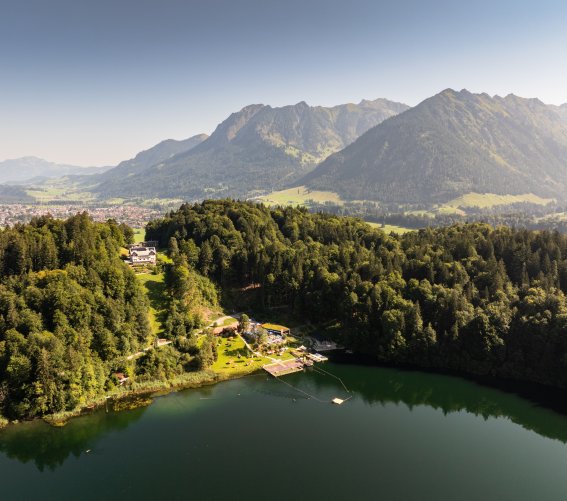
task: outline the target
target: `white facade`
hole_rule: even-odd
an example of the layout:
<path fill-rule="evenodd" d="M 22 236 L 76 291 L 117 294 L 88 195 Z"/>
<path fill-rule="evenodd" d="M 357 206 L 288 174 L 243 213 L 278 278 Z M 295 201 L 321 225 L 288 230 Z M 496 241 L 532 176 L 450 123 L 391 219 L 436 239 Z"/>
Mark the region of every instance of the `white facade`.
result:
<path fill-rule="evenodd" d="M 132 265 L 139 264 L 156 264 L 157 253 L 155 247 L 131 247 L 130 250 L 130 261 Z"/>

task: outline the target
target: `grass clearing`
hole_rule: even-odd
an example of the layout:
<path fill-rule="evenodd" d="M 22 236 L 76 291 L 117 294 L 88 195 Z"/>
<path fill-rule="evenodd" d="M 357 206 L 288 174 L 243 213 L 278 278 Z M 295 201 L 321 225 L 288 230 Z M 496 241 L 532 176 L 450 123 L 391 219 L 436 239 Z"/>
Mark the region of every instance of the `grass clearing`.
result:
<path fill-rule="evenodd" d="M 145 241 L 146 236 L 146 232 L 145 228 L 134 228 L 134 242 L 136 243 Z"/>
<path fill-rule="evenodd" d="M 161 253 L 158 253 L 158 261 L 159 261 L 166 264 L 172 264 L 173 262 L 173 261 L 170 257 L 165 254 Z"/>
<path fill-rule="evenodd" d="M 269 205 L 311 206 L 313 202 L 320 204 L 327 202 L 331 202 L 337 205 L 342 205 L 343 201 L 338 194 L 333 192 L 311 190 L 303 186 L 274 192 L 267 195 L 261 196 L 257 200 Z"/>
<path fill-rule="evenodd" d="M 229 338 L 219 338 L 217 347 L 218 359 L 210 368 L 216 373 L 225 376 L 231 376 L 242 373 L 249 373 L 254 372 L 262 368 L 262 366 L 270 362 L 268 358 L 255 356 L 249 357 L 249 352 L 242 338 L 241 337 Z"/>
<path fill-rule="evenodd" d="M 431 213 L 433 215 L 439 214 L 440 215 L 452 215 L 465 216 L 466 212 L 460 208 L 446 205 L 442 205 L 432 210 Z"/>
<path fill-rule="evenodd" d="M 150 303 L 149 314 L 149 319 L 152 332 L 157 338 L 163 330 L 163 325 L 165 321 L 165 316 L 168 304 L 165 292 L 164 274 L 162 273 L 157 275 L 149 274 L 141 274 L 137 275 L 138 280 L 140 281 L 145 290 Z"/>
<path fill-rule="evenodd" d="M 456 208 L 470 208 L 474 207 L 483 208 L 488 208 L 500 205 L 508 205 L 516 203 L 528 203 L 536 205 L 546 205 L 556 200 L 553 199 L 540 197 L 534 194 L 530 193 L 519 195 L 500 195 L 488 193 L 483 194 L 471 192 L 447 202 L 444 206 Z"/>
<path fill-rule="evenodd" d="M 368 222 L 366 223 L 373 227 L 377 228 L 387 233 L 393 232 L 397 234 L 402 234 L 406 233 L 410 231 L 415 231 L 413 229 L 394 225 L 384 224 L 372 222 Z"/>
<path fill-rule="evenodd" d="M 217 343 L 218 360 L 210 367 L 214 372 L 224 377 L 228 377 L 250 373 L 258 371 L 265 365 L 271 363 L 275 360 L 289 360 L 295 357 L 288 351 L 284 351 L 282 355 L 256 356 L 252 356 L 241 337 L 238 336 L 233 338 L 227 338 L 217 337 Z"/>
<path fill-rule="evenodd" d="M 230 317 L 225 319 L 221 322 L 217 321 L 214 321 L 213 326 L 216 327 L 224 327 L 226 326 L 238 324 L 238 320 L 234 318 Z"/>
<path fill-rule="evenodd" d="M 66 178 L 62 179 L 54 180 L 48 183 L 44 183 L 41 187 L 33 187 L 30 189 L 26 190 L 26 193 L 36 199 L 36 201 L 40 203 L 53 202 L 61 202 L 63 203 L 67 201 L 82 202 L 89 202 L 95 199 L 95 197 L 91 192 L 81 190 L 73 183 Z"/>

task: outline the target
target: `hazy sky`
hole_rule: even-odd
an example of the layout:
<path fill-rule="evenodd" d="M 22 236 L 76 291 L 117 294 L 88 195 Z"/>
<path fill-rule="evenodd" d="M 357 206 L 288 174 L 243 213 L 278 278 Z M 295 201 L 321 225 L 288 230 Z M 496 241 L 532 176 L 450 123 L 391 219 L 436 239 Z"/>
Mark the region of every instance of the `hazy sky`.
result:
<path fill-rule="evenodd" d="M 511 93 L 555 104 L 567 102 L 567 2 L 507 0 L 475 1 L 337 0 L 0 0 L 0 160 L 33 154 L 53 161 L 84 165 L 110 165 L 133 156 L 137 152 L 167 138 L 182 139 L 201 132 L 210 133 L 219 121 L 248 104 L 261 103 L 279 106 L 304 100 L 311 104 L 331 105 L 383 97 L 412 105 L 448 87 L 504 95 Z"/>

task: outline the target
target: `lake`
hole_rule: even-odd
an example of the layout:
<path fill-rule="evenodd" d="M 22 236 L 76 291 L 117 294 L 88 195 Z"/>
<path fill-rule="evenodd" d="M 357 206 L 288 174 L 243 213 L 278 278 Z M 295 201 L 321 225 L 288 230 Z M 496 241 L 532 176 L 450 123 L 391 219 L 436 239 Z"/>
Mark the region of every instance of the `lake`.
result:
<path fill-rule="evenodd" d="M 567 417 L 524 398 L 455 377 L 374 367 L 329 363 L 320 367 L 340 378 L 352 393 L 347 393 L 338 379 L 313 370 L 276 379 L 260 374 L 195 390 L 188 390 L 157 398 L 151 406 L 117 413 L 101 411 L 72 420 L 65 428 L 53 428 L 42 422 L 26 423 L 0 431 L 0 500 L 42 499 L 95 499 L 298 500 L 556 500 L 567 499 Z M 342 405 L 331 405 L 329 399 L 352 397 Z"/>

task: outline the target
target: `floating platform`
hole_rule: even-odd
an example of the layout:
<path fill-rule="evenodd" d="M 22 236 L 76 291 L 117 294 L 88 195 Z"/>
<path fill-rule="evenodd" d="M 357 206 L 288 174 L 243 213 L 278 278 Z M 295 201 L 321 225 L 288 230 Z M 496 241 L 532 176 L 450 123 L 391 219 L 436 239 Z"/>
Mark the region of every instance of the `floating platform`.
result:
<path fill-rule="evenodd" d="M 341 405 L 344 401 L 343 399 L 338 398 L 334 398 L 332 401 L 333 404 Z"/>
<path fill-rule="evenodd" d="M 263 369 L 273 376 L 277 377 L 293 373 L 303 371 L 303 364 L 300 360 L 296 359 L 289 359 L 291 360 L 280 361 L 269 364 L 263 366 Z"/>

